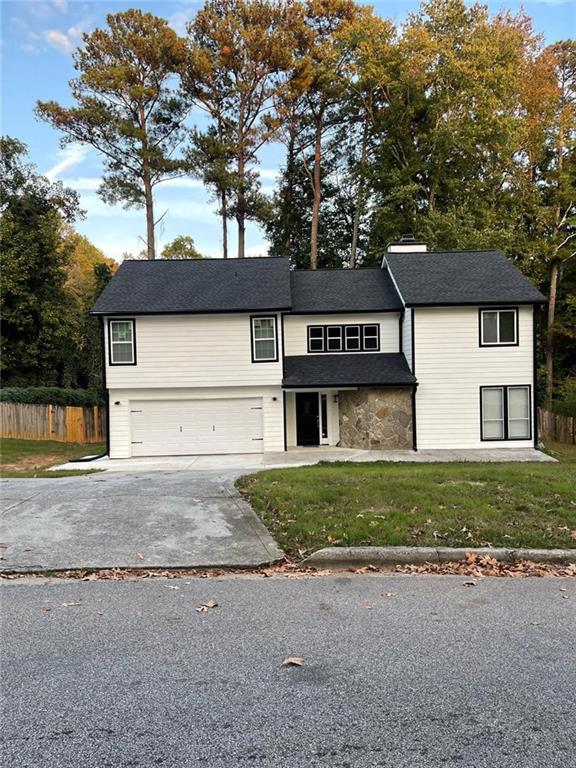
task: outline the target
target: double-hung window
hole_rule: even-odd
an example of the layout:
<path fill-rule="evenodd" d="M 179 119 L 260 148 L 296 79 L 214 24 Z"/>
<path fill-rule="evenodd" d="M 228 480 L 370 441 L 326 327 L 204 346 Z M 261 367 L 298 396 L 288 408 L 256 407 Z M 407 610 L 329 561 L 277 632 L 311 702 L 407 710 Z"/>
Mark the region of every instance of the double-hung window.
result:
<path fill-rule="evenodd" d="M 308 348 L 309 352 L 325 352 L 324 331 L 324 326 L 308 326 Z"/>
<path fill-rule="evenodd" d="M 327 351 L 332 352 L 338 352 L 342 351 L 343 347 L 343 334 L 342 332 L 343 330 L 342 326 L 327 326 Z"/>
<path fill-rule="evenodd" d="M 529 440 L 531 436 L 531 427 L 530 388 L 527 384 L 518 386 L 493 386 L 481 388 L 481 436 L 483 441 L 496 440 Z"/>
<path fill-rule="evenodd" d="M 278 360 L 277 347 L 276 317 L 252 317 L 252 356 L 253 362 L 273 362 Z"/>
<path fill-rule="evenodd" d="M 505 308 L 501 309 L 492 309 L 480 310 L 480 346 L 488 346 L 517 345 L 518 310 L 515 308 Z"/>
<path fill-rule="evenodd" d="M 109 344 L 110 365 L 136 365 L 135 342 L 135 332 L 133 319 L 121 320 L 109 320 L 109 324 L 108 329 L 110 346 Z"/>
<path fill-rule="evenodd" d="M 377 324 L 363 325 L 363 349 L 366 351 L 379 351 L 379 325 Z"/>
<path fill-rule="evenodd" d="M 357 325 L 350 325 L 348 326 L 344 326 L 345 334 L 345 347 L 346 351 L 357 351 L 361 350 L 361 326 Z"/>

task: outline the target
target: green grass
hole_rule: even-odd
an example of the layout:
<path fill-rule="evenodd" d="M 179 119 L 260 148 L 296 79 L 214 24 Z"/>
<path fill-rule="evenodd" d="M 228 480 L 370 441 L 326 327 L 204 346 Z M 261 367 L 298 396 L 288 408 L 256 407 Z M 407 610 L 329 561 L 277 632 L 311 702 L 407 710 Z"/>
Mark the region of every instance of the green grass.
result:
<path fill-rule="evenodd" d="M 316 466 L 268 471 L 242 478 L 237 483 L 282 548 L 290 555 L 302 555 L 326 546 L 398 545 L 417 546 L 478 546 L 576 548 L 576 446 L 551 444 L 548 450 L 563 462 L 559 464 L 516 463 L 498 464 L 398 464 L 379 462 L 365 464 L 323 463 Z"/>
<path fill-rule="evenodd" d="M 84 470 L 46 471 L 48 467 L 63 463 L 73 458 L 78 458 L 91 454 L 100 454 L 106 449 L 104 444 L 82 444 L 47 441 L 24 440 L 3 438 L 0 442 L 0 477 L 61 477 L 90 474 L 98 470 L 91 469 L 89 462 Z"/>

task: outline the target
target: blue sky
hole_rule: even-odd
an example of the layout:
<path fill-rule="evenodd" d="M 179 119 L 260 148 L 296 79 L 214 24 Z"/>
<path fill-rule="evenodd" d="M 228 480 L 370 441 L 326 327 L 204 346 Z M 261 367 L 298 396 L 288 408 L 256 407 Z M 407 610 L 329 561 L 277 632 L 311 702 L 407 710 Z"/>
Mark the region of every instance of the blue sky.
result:
<path fill-rule="evenodd" d="M 104 25 L 106 14 L 136 7 L 165 17 L 178 32 L 183 34 L 186 23 L 202 4 L 167 0 L 152 2 L 102 2 L 98 0 L 1 0 L 1 47 L 2 69 L 1 132 L 18 138 L 28 144 L 31 159 L 41 172 L 78 190 L 87 218 L 77 223 L 77 228 L 110 256 L 120 260 L 123 251 L 138 252 L 144 247 L 140 239 L 144 232 L 144 213 L 139 210 L 127 210 L 103 203 L 95 193 L 102 173 L 97 151 L 77 145 L 60 150 L 58 132 L 34 119 L 33 110 L 37 99 L 70 103 L 67 81 L 74 75 L 71 53 L 80 42 L 82 33 Z M 179 235 L 191 235 L 202 253 L 208 256 L 220 256 L 220 223 L 214 212 L 214 205 L 200 183 L 192 179 L 182 179 L 158 187 L 156 207 L 158 214 L 167 211 L 158 239 L 160 247 Z M 546 43 L 576 35 L 576 0 L 529 0 L 523 3 L 513 0 L 489 1 L 492 12 L 504 8 L 517 12 L 522 6 L 533 19 L 535 30 L 544 35 Z M 283 154 L 278 146 L 269 146 L 260 155 L 263 191 L 271 191 Z M 408 13 L 417 9 L 419 0 L 387 0 L 372 4 L 380 15 L 401 22 Z M 250 225 L 247 234 L 247 254 L 259 255 L 266 252 L 265 238 L 257 226 Z"/>

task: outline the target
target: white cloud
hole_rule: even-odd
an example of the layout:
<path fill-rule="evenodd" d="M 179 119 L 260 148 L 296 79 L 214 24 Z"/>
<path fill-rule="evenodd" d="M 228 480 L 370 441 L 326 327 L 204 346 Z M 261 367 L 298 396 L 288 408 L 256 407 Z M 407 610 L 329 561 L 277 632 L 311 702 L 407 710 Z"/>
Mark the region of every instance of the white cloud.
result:
<path fill-rule="evenodd" d="M 183 36 L 187 34 L 186 25 L 192 19 L 195 14 L 196 10 L 195 8 L 189 8 L 182 11 L 178 11 L 172 14 L 167 20 L 170 27 L 180 35 Z"/>
<path fill-rule="evenodd" d="M 81 42 L 83 33 L 85 32 L 86 25 L 85 21 L 68 28 L 66 32 L 54 29 L 47 30 L 43 32 L 44 40 L 53 48 L 67 54 L 72 53 Z"/>
<path fill-rule="evenodd" d="M 247 247 L 245 251 L 247 257 L 262 257 L 268 255 L 269 245 L 268 243 L 261 243 L 256 245 Z"/>
<path fill-rule="evenodd" d="M 53 180 L 57 179 L 61 173 L 67 170 L 83 163 L 90 151 L 88 147 L 78 144 L 71 144 L 58 152 L 58 156 L 62 159 L 43 174 L 49 179 Z"/>
<path fill-rule="evenodd" d="M 263 168 L 257 170 L 261 179 L 276 181 L 280 175 L 279 169 L 267 169 Z"/>
<path fill-rule="evenodd" d="M 62 13 L 66 13 L 68 9 L 68 4 L 67 0 L 52 0 L 53 4 L 53 5 L 56 9 Z"/>

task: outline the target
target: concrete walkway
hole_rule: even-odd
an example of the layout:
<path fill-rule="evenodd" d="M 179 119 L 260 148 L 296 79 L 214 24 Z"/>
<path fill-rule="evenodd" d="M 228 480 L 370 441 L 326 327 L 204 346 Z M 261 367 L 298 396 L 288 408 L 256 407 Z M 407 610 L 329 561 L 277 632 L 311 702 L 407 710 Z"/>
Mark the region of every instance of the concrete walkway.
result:
<path fill-rule="evenodd" d="M 148 457 L 121 459 L 110 459 L 106 457 L 89 462 L 69 462 L 52 468 L 53 470 L 96 469 L 115 472 L 191 471 L 195 472 L 218 471 L 240 474 L 245 471 L 256 471 L 265 469 L 312 465 L 322 461 L 334 462 L 341 461 L 364 462 L 380 461 L 425 463 L 438 462 L 555 462 L 553 458 L 535 449 L 517 448 L 490 448 L 474 450 L 379 451 L 316 447 L 305 449 L 291 449 L 286 452 L 254 454 Z"/>
<path fill-rule="evenodd" d="M 136 568 L 246 566 L 253 567 L 280 559 L 283 554 L 249 505 L 240 497 L 229 477 L 221 473 L 184 473 L 97 474 L 78 477 L 39 479 L 7 479 L 0 481 L 2 517 L 0 524 L 0 570 L 35 571 L 117 567 Z"/>

